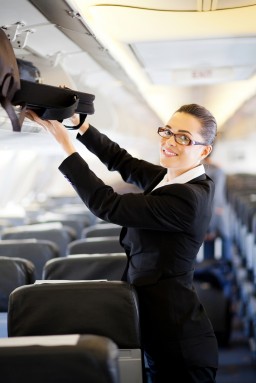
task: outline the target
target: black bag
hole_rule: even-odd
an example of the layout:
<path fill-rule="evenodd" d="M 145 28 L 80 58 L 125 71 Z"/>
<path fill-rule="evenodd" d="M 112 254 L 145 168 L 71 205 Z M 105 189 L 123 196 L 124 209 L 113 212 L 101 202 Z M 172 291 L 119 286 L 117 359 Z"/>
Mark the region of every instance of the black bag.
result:
<path fill-rule="evenodd" d="M 39 70 L 32 62 L 18 58 L 16 58 L 18 66 L 20 79 L 29 81 L 37 83 L 41 83 L 41 74 Z"/>
<path fill-rule="evenodd" d="M 21 127 L 25 116 L 25 112 L 27 108 L 33 110 L 43 119 L 47 119 L 63 121 L 65 119 L 70 117 L 75 113 L 80 114 L 80 123 L 76 126 L 65 126 L 69 129 L 79 129 L 88 114 L 94 114 L 94 107 L 93 103 L 95 96 L 91 94 L 76 91 L 68 88 L 64 88 L 38 83 L 34 81 L 28 81 L 20 78 L 20 75 L 17 60 L 14 54 L 13 48 L 5 32 L 0 27 L 0 102 L 2 106 L 6 111 L 12 123 L 13 131 L 21 131 Z M 14 106 L 19 106 L 19 110 L 15 110 Z"/>
<path fill-rule="evenodd" d="M 94 114 L 94 105 L 93 103 L 95 96 L 91 94 L 80 92 L 67 88 L 62 88 L 28 81 L 20 79 L 21 87 L 15 94 L 12 100 L 12 105 L 21 105 L 25 104 L 27 108 L 36 112 L 42 119 L 49 120 L 57 120 L 62 121 L 67 118 L 71 117 L 74 113 L 78 113 L 80 116 L 80 123 L 76 126 L 65 126 L 70 129 L 78 129 L 86 118 L 87 114 Z"/>
<path fill-rule="evenodd" d="M 13 131 L 20 131 L 21 127 L 21 123 L 11 102 L 12 99 L 17 90 L 20 89 L 20 80 L 18 67 L 15 55 L 11 44 L 9 40 L 4 31 L 0 27 L 0 105 L 4 108 L 10 119 L 13 127 Z"/>

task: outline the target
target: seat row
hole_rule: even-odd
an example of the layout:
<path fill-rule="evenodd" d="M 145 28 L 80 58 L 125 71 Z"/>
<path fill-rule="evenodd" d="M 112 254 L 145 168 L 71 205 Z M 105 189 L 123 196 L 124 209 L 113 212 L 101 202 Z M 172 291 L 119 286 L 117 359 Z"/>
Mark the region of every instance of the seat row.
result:
<path fill-rule="evenodd" d="M 31 261 L 35 266 L 37 279 L 41 279 L 43 267 L 48 260 L 59 257 L 64 257 L 71 254 L 84 254 L 95 253 L 118 252 L 123 252 L 123 248 L 120 246 L 118 233 L 122 229 L 117 225 L 104 224 L 92 225 L 90 228 L 90 235 L 88 227 L 88 236 L 78 239 L 75 237 L 69 227 L 61 226 L 59 222 L 48 224 L 26 225 L 9 228 L 3 231 L 0 243 L 0 256 L 17 257 L 23 257 Z"/>
<path fill-rule="evenodd" d="M 139 313 L 136 293 L 133 287 L 128 283 L 119 281 L 93 280 L 87 281 L 43 280 L 36 283 L 21 286 L 15 289 L 10 293 L 7 313 L 8 335 L 7 339 L 12 338 L 36 336 L 75 335 L 94 335 L 106 337 L 112 341 L 118 347 L 118 365 L 120 372 L 120 382 L 124 383 L 133 382 L 143 383 L 145 372 L 143 354 L 140 341 Z M 0 354 L 2 340 L 0 338 Z"/>
<path fill-rule="evenodd" d="M 8 312 L 8 302 L 10 293 L 16 288 L 25 285 L 33 284 L 38 280 L 96 280 L 100 279 L 111 280 L 121 280 L 126 264 L 126 257 L 124 253 L 108 253 L 98 254 L 84 254 L 72 255 L 65 257 L 49 259 L 43 266 L 42 271 L 42 277 L 38 279 L 36 277 L 35 265 L 29 260 L 21 257 L 10 257 L 0 256 L 0 312 Z"/>
<path fill-rule="evenodd" d="M 256 176 L 251 174 L 237 174 L 229 176 L 228 191 L 228 199 L 230 207 L 230 221 L 232 224 L 232 236 L 236 251 L 234 258 L 234 269 L 236 276 L 236 281 L 238 289 L 239 301 L 239 306 L 238 311 L 243 323 L 244 333 L 248 340 L 253 358 L 256 362 Z"/>
<path fill-rule="evenodd" d="M 119 282 L 120 286 L 112 285 L 111 279 L 120 280 L 125 261 L 125 257 L 123 253 L 110 258 L 110 254 L 102 254 L 109 250 L 119 251 L 123 250 L 116 238 L 110 239 L 110 227 L 102 232 L 106 238 L 97 239 L 98 245 L 88 238 L 94 236 L 95 217 L 85 214 L 79 203 L 74 210 L 73 200 L 69 207 L 54 203 L 50 208 L 51 214 L 33 214 L 31 221 L 8 224 L 7 220 L 1 220 L 0 266 L 0 359 L 1 379 L 6 382 L 46 382 L 55 383 L 59 381 L 67 382 L 114 383 L 142 382 L 143 359 L 140 351 L 138 314 L 136 298 L 128 285 Z M 93 277 L 98 279 L 106 278 L 111 285 L 104 286 L 96 280 L 87 281 Z M 93 261 L 101 266 L 99 271 L 94 266 Z M 88 253 L 86 256 L 76 255 L 76 252 Z M 88 242 L 84 249 L 80 240 Z M 60 284 L 59 278 L 66 280 Z M 118 226 L 117 236 L 120 230 Z"/>
<path fill-rule="evenodd" d="M 0 211 L 0 224 L 1 232 L 4 237 L 8 236 L 17 235 L 16 232 L 27 232 L 40 230 L 45 224 L 45 229 L 54 229 L 54 225 L 57 227 L 64 227 L 68 233 L 67 234 L 73 239 L 78 239 L 96 235 L 98 236 L 119 235 L 120 229 L 119 225 L 110 224 L 106 227 L 102 226 L 100 233 L 99 228 L 100 223 L 106 223 L 95 216 L 81 203 L 67 205 L 58 206 L 50 210 L 40 206 L 33 210 L 33 214 L 27 212 L 27 217 L 23 219 L 19 217 L 11 216 L 9 217 L 4 215 L 4 213 Z M 27 238 L 25 233 L 22 238 Z"/>

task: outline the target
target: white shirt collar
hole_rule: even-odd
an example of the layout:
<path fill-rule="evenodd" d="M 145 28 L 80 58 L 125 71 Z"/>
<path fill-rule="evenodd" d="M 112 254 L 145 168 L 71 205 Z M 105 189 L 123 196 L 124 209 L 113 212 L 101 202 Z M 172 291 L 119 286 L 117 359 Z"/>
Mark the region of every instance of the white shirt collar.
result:
<path fill-rule="evenodd" d="M 160 187 L 172 184 L 177 183 L 181 184 L 186 183 L 193 179 L 198 177 L 205 173 L 205 169 L 203 164 L 199 164 L 201 165 L 195 167 L 180 175 L 176 177 L 170 181 L 167 181 L 167 173 L 162 180 L 153 190 Z"/>

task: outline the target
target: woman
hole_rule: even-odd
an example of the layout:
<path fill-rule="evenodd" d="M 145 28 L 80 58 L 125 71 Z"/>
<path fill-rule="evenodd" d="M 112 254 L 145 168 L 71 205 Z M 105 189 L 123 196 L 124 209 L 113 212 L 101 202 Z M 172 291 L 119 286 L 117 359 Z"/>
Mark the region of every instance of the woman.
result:
<path fill-rule="evenodd" d="M 203 241 L 211 217 L 214 188 L 213 181 L 207 176 L 201 163 L 211 152 L 216 133 L 216 121 L 209 111 L 197 104 L 189 104 L 181 107 L 172 115 L 166 126 L 157 130 L 160 137 L 160 166 L 134 158 L 107 137 L 86 122 L 79 128 L 78 140 L 82 143 L 104 163 L 110 171 L 118 171 L 126 182 L 136 184 L 144 193 L 130 193 L 119 195 L 109 186 L 104 184 L 89 168 L 87 164 L 77 152 L 64 126 L 56 121 L 43 121 L 32 112 L 28 111 L 27 116 L 40 124 L 53 134 L 68 156 L 58 168 L 70 182 L 89 209 L 97 216 L 106 221 L 122 225 L 120 241 L 126 252 L 128 263 L 122 279 L 134 285 L 138 294 L 141 325 L 142 344 L 150 371 L 150 375 L 152 383 L 165 383 L 173 381 L 177 375 L 180 381 L 205 383 L 214 382 L 218 363 L 218 354 L 217 343 L 212 326 L 203 307 L 199 301 L 193 285 L 193 275 L 196 256 Z"/>

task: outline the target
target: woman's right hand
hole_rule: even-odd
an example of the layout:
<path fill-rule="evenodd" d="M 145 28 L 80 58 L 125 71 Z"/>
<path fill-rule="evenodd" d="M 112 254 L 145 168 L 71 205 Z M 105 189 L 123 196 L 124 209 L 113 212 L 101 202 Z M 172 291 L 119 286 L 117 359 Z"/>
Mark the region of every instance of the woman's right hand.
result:
<path fill-rule="evenodd" d="M 52 134 L 56 140 L 62 147 L 65 152 L 69 155 L 70 155 L 75 152 L 76 152 L 76 149 L 67 130 L 63 124 L 56 120 L 42 120 L 35 112 L 31 110 L 27 110 L 25 116 L 29 119 L 36 122 L 37 123 L 43 127 L 44 129 Z"/>
<path fill-rule="evenodd" d="M 84 122 L 78 130 L 80 134 L 82 134 L 86 132 L 89 127 L 89 123 L 85 121 Z M 80 118 L 79 114 L 74 114 L 70 119 L 71 121 L 75 126 L 79 124 L 80 120 Z"/>

